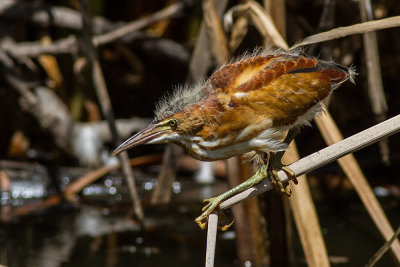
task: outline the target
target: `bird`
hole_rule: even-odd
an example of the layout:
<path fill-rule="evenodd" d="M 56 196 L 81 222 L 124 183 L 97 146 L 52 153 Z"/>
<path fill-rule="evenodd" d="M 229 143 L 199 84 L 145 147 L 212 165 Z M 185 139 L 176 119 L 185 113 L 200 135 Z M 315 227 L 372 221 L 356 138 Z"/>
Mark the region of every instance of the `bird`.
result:
<path fill-rule="evenodd" d="M 187 85 L 176 88 L 172 94 L 163 98 L 156 106 L 154 120 L 148 127 L 129 138 L 114 150 L 113 155 L 142 144 L 174 143 L 180 146 L 193 157 L 202 161 L 213 161 L 246 154 L 258 164 L 258 171 L 250 178 L 238 186 L 216 197 L 204 200 L 203 213 L 195 220 L 202 230 L 206 228 L 209 214 L 215 210 L 219 211 L 219 204 L 231 196 L 243 191 L 267 178 L 282 192 L 290 196 L 290 192 L 276 176 L 276 169 L 281 169 L 294 178 L 295 174 L 287 167 L 280 164 L 280 158 L 301 126 L 308 125 L 310 120 L 322 111 L 321 102 L 346 80 L 354 81 L 355 72 L 353 68 L 307 56 L 300 51 L 288 51 L 266 49 L 245 54 L 220 67 L 207 79 L 192 85 Z M 223 226 L 223 230 L 228 228 L 231 224 Z M 273 155 L 281 155 L 274 158 Z"/>

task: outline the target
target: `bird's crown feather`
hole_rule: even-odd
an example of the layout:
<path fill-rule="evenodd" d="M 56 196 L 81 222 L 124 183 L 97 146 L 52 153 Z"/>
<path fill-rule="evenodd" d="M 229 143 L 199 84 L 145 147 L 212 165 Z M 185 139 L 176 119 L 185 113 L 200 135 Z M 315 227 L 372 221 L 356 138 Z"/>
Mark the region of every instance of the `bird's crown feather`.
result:
<path fill-rule="evenodd" d="M 164 96 L 156 105 L 155 114 L 155 121 L 159 121 L 164 119 L 183 110 L 188 107 L 197 103 L 209 96 L 212 91 L 210 87 L 211 85 L 207 83 L 203 80 L 202 80 L 193 85 L 185 85 L 176 87 L 173 92 Z"/>

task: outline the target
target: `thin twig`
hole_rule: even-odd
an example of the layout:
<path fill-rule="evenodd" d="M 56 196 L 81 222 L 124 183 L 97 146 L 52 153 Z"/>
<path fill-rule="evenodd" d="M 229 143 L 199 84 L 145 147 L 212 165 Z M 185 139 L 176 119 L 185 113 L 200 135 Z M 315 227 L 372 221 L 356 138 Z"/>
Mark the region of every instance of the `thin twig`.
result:
<path fill-rule="evenodd" d="M 287 44 L 276 27 L 270 15 L 263 9 L 261 5 L 256 2 L 252 0 L 242 5 L 238 5 L 237 12 L 246 12 L 251 20 L 263 36 L 266 37 L 268 36 L 270 40 L 275 46 L 283 49 L 284 51 L 289 49 Z"/>
<path fill-rule="evenodd" d="M 374 266 L 377 261 L 388 251 L 391 246 L 391 245 L 397 238 L 400 234 L 400 226 L 399 226 L 396 231 L 391 238 L 387 241 L 385 243 L 373 256 L 368 262 L 365 266 L 366 267 L 370 267 Z"/>
<path fill-rule="evenodd" d="M 92 70 L 92 76 L 96 91 L 103 114 L 107 121 L 113 137 L 113 142 L 116 147 L 120 143 L 118 131 L 116 127 L 110 99 L 108 95 L 108 92 L 100 64 L 92 40 L 90 22 L 87 6 L 88 7 L 87 0 L 80 0 L 84 34 L 84 39 L 87 50 L 87 54 Z M 130 194 L 132 199 L 134 211 L 140 223 L 142 223 L 144 218 L 144 214 L 136 188 L 131 167 L 130 167 L 127 153 L 120 153 L 120 158 L 124 175 L 127 181 Z"/>
<path fill-rule="evenodd" d="M 295 162 L 288 166 L 295 172 L 297 176 L 300 176 L 334 161 L 343 156 L 361 149 L 369 145 L 400 131 L 400 114 L 394 117 L 354 135 L 326 148 L 314 153 Z M 220 207 L 224 209 L 228 208 L 246 199 L 260 194 L 273 188 L 267 178 L 263 182 L 232 197 L 221 203 Z M 284 171 L 279 171 L 278 174 L 282 182 L 287 182 L 289 179 Z"/>
<path fill-rule="evenodd" d="M 185 8 L 185 2 L 178 2 L 174 4 L 150 15 L 150 16 L 128 23 L 125 25 L 109 32 L 93 37 L 93 44 L 96 46 L 100 46 L 117 40 L 125 36 L 130 33 L 150 25 L 156 22 L 164 19 L 169 18 L 178 14 Z"/>
<path fill-rule="evenodd" d="M 184 151 L 179 147 L 173 144 L 169 144 L 166 148 L 163 155 L 161 170 L 160 171 L 157 178 L 157 185 L 151 196 L 150 203 L 154 205 L 157 204 L 162 204 L 169 203 L 171 199 L 172 193 L 172 183 L 176 180 L 178 165 L 179 167 L 179 161 Z"/>
<path fill-rule="evenodd" d="M 389 28 L 396 27 L 400 27 L 400 16 L 393 16 L 385 19 L 370 21 L 366 22 L 344 27 L 340 27 L 324 32 L 309 36 L 304 39 L 290 48 L 291 49 L 315 43 L 323 42 L 351 35 L 358 34 L 362 34 L 368 32 Z"/>
<path fill-rule="evenodd" d="M 50 44 L 45 45 L 40 42 L 26 42 L 16 43 L 9 39 L 4 39 L 0 41 L 0 47 L 3 51 L 8 53 L 16 58 L 25 57 L 36 57 L 43 54 L 57 55 L 60 54 L 66 54 L 70 53 L 75 54 L 79 50 L 78 46 L 78 42 L 76 37 L 72 35 L 68 36 L 68 37 L 61 39 L 55 41 Z"/>

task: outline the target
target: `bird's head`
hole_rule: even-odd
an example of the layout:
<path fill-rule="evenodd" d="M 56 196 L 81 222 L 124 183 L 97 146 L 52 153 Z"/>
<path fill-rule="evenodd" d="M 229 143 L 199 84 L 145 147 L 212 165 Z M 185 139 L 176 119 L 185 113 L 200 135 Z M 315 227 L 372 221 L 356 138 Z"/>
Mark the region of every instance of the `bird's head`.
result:
<path fill-rule="evenodd" d="M 173 142 L 174 140 L 178 140 L 180 135 L 177 130 L 179 123 L 178 118 L 171 117 L 160 121 L 154 121 L 147 127 L 143 130 L 132 136 L 120 145 L 113 153 L 113 155 L 116 155 L 123 151 L 137 146 L 143 144 L 157 144 L 162 143 Z"/>
<path fill-rule="evenodd" d="M 184 146 L 203 131 L 201 131 L 207 123 L 206 121 L 207 117 L 207 112 L 204 112 L 204 106 L 208 105 L 201 103 L 184 108 L 185 109 L 162 119 L 157 119 L 160 117 L 156 115 L 156 119 L 154 121 L 143 130 L 132 136 L 122 143 L 113 153 L 114 156 L 121 152 L 143 144 L 150 144 L 173 143 Z"/>
<path fill-rule="evenodd" d="M 176 89 L 170 97 L 165 97 L 157 104 L 155 112 L 155 119 L 148 127 L 134 135 L 121 144 L 113 153 L 114 156 L 121 152 L 139 145 L 144 144 L 174 143 L 180 145 L 184 145 L 184 139 L 190 140 L 196 136 L 203 127 L 215 118 L 216 106 L 217 105 L 215 96 L 210 89 L 210 85 L 202 81 L 191 86 L 184 86 Z"/>

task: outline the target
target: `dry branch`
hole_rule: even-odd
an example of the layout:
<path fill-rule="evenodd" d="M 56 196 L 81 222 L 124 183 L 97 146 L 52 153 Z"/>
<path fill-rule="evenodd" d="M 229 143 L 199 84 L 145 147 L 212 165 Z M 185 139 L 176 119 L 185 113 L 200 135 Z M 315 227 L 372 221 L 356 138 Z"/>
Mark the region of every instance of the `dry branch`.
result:
<path fill-rule="evenodd" d="M 83 25 L 85 45 L 88 59 L 91 65 L 92 77 L 96 92 L 103 114 L 107 121 L 113 138 L 113 142 L 116 147 L 119 143 L 119 134 L 116 126 L 111 103 L 103 74 L 93 42 L 94 43 L 91 32 L 90 20 L 88 13 L 88 0 L 80 0 L 82 21 Z M 139 196 L 137 192 L 132 170 L 129 164 L 129 160 L 127 152 L 124 152 L 119 155 L 121 162 L 122 168 L 125 178 L 127 181 L 129 191 L 132 199 L 133 209 L 140 223 L 143 223 L 144 215 Z"/>
<path fill-rule="evenodd" d="M 0 41 L 0 49 L 16 58 L 21 57 L 36 57 L 42 54 L 50 54 L 55 55 L 60 54 L 77 53 L 80 49 L 79 43 L 77 37 L 73 35 L 71 35 L 65 38 L 57 40 L 50 44 L 44 45 L 39 42 L 28 42 L 16 43 L 7 39 Z M 147 17 L 142 18 L 129 23 L 103 34 L 92 37 L 92 41 L 96 48 L 97 47 L 118 40 L 131 33 L 141 29 L 161 20 L 177 15 L 188 5 L 180 1 L 179 3 L 174 4 Z"/>
<path fill-rule="evenodd" d="M 178 2 L 176 3 L 157 12 L 156 12 L 149 16 L 126 24 L 118 28 L 101 35 L 94 36 L 92 40 L 95 46 L 100 46 L 117 40 L 129 34 L 130 33 L 138 30 L 148 26 L 158 21 L 168 18 L 170 18 L 182 12 L 186 6 L 184 2 Z"/>
<path fill-rule="evenodd" d="M 378 250 L 368 262 L 365 266 L 366 267 L 370 267 L 374 266 L 377 261 L 382 257 L 391 246 L 394 241 L 398 240 L 397 238 L 400 234 L 400 226 L 399 226 L 396 231 L 390 239 L 386 241 L 384 245 Z"/>
<path fill-rule="evenodd" d="M 326 148 L 314 153 L 295 162 L 288 166 L 295 172 L 297 176 L 300 176 L 334 161 L 343 156 L 361 149 L 369 145 L 400 131 L 400 114 L 394 117 L 354 135 Z M 255 186 L 240 193 L 221 203 L 220 207 L 224 209 L 228 208 L 246 199 L 260 194 L 272 188 L 267 178 L 266 180 Z M 283 171 L 279 171 L 278 174 L 282 182 L 288 181 L 288 177 Z"/>
<path fill-rule="evenodd" d="M 104 166 L 89 172 L 82 176 L 78 178 L 73 182 L 66 187 L 63 192 L 65 199 L 72 199 L 74 195 L 78 194 L 83 188 L 99 179 L 108 173 L 114 170 L 117 170 L 121 168 L 121 164 L 113 164 L 115 165 Z M 13 216 L 23 216 L 35 211 L 51 207 L 60 204 L 63 200 L 63 195 L 55 195 L 47 198 L 42 201 L 29 204 L 19 207 L 15 208 L 12 213 Z M 149 155 L 151 156 L 146 156 L 130 159 L 129 163 L 131 167 L 136 167 L 148 165 L 153 164 L 159 164 L 161 160 L 161 155 Z M 4 168 L 5 162 L 1 162 Z M 28 168 L 32 168 L 32 166 L 28 166 Z"/>
<path fill-rule="evenodd" d="M 323 42 L 351 35 L 357 34 L 361 34 L 373 31 L 400 26 L 400 16 L 393 16 L 395 17 L 384 18 L 386 19 L 377 20 L 356 24 L 349 26 L 336 28 L 329 31 L 324 32 L 309 36 L 304 39 L 290 48 L 291 49 L 315 43 Z"/>
<path fill-rule="evenodd" d="M 367 180 L 353 155 L 350 154 L 338 159 L 338 162 L 344 172 L 354 187 L 361 200 L 376 226 L 386 241 L 393 235 L 393 230 L 390 223 L 372 190 Z M 315 121 L 325 141 L 329 146 L 340 141 L 344 138 L 327 111 L 325 116 L 316 117 Z M 400 243 L 397 241 L 393 243 L 392 248 L 394 254 L 400 263 Z"/>
<path fill-rule="evenodd" d="M 241 13 L 246 13 L 250 19 L 262 35 L 275 46 L 283 49 L 284 50 L 288 50 L 289 48 L 286 42 L 281 35 L 277 29 L 270 15 L 255 1 L 251 0 L 244 4 L 238 6 L 234 8 L 234 12 Z"/>
<path fill-rule="evenodd" d="M 173 183 L 176 179 L 176 174 L 181 157 L 184 151 L 179 147 L 170 143 L 166 148 L 164 152 L 161 169 L 157 178 L 157 185 L 154 191 L 151 196 L 150 202 L 154 205 L 157 204 L 162 204 L 169 203 L 171 199 L 172 192 L 171 188 Z"/>
<path fill-rule="evenodd" d="M 201 24 L 200 29 L 195 47 L 192 56 L 191 60 L 189 64 L 190 77 L 189 78 L 194 81 L 198 81 L 205 76 L 212 65 L 212 57 L 211 52 L 209 48 L 209 38 L 207 30 L 207 26 L 204 20 Z M 215 2 L 215 9 L 220 16 L 224 11 L 226 7 L 228 0 L 220 0 Z"/>

